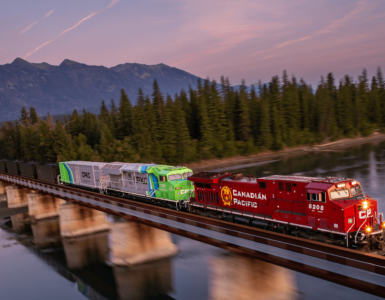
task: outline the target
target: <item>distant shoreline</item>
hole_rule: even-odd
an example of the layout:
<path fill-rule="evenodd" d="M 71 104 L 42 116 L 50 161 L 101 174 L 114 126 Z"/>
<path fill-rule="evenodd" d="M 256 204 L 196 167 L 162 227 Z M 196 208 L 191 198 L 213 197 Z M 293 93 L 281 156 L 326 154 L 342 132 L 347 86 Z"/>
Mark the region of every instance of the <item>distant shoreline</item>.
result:
<path fill-rule="evenodd" d="M 310 146 L 301 146 L 288 148 L 278 151 L 265 151 L 247 156 L 236 156 L 227 158 L 206 160 L 195 163 L 186 164 L 187 167 L 191 168 L 195 172 L 206 171 L 217 169 L 246 164 L 262 162 L 266 162 L 286 157 L 299 155 L 314 152 L 312 153 L 323 152 L 329 152 L 350 147 L 356 145 L 385 141 L 385 134 L 377 132 L 375 132 L 370 136 L 366 137 L 346 138 L 332 142 L 328 142 Z"/>

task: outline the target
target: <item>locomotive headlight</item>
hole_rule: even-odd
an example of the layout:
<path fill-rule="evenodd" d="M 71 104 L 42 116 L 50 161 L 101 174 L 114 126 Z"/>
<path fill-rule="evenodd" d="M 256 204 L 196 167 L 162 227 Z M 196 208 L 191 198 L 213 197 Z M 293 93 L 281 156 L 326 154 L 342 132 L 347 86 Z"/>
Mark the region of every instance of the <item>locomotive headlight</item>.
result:
<path fill-rule="evenodd" d="M 372 230 L 372 228 L 368 227 L 366 229 L 367 234 L 368 232 L 369 234 Z"/>
<path fill-rule="evenodd" d="M 368 203 L 369 202 L 365 201 L 363 203 L 363 209 L 366 209 L 364 210 L 368 209 Z"/>

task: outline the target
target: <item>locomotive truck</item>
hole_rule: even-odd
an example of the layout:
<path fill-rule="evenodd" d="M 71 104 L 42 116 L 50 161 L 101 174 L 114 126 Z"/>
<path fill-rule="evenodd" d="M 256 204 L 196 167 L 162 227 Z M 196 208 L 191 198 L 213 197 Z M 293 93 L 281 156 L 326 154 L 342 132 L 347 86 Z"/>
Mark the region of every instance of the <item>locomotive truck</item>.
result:
<path fill-rule="evenodd" d="M 384 242 L 385 238 L 385 221 L 382 214 L 378 214 L 377 201 L 362 192 L 361 184 L 357 181 L 352 179 L 332 177 L 323 178 L 298 176 L 283 176 L 277 175 L 259 178 L 224 172 L 200 172 L 187 178 L 194 183 L 195 189 L 195 196 L 190 198 L 190 212 L 218 218 L 229 221 L 275 231 L 322 242 L 353 248 L 366 252 L 372 252 L 377 251 L 381 256 L 385 254 Z"/>

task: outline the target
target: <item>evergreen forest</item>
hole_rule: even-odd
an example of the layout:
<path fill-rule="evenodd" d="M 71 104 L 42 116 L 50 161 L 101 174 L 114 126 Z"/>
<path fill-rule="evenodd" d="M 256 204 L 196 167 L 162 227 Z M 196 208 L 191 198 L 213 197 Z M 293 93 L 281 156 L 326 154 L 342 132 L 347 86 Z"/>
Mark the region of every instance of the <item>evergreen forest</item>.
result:
<path fill-rule="evenodd" d="M 228 78 L 221 77 L 220 83 L 208 80 L 199 81 L 197 88 L 171 95 L 163 95 L 156 81 L 153 82 L 153 95 L 145 95 L 139 88 L 135 107 L 122 88 L 118 104 L 112 99 L 107 104 L 103 101 L 98 115 L 83 110 L 82 114 L 75 110 L 72 114 L 56 120 L 48 114 L 46 118 L 39 118 L 34 108 L 22 108 L 20 119 L 15 122 L 4 122 L 0 130 L 0 157 L 5 158 L 31 161 L 54 162 L 74 160 L 140 162 L 179 165 L 205 159 L 229 157 L 237 155 L 248 155 L 266 150 L 280 150 L 286 147 L 313 144 L 344 137 L 369 136 L 376 129 L 383 130 L 385 126 L 385 83 L 380 67 L 375 77 L 369 78 L 365 69 L 355 82 L 349 75 L 337 82 L 332 73 L 321 78 L 315 90 L 302 79 L 298 80 L 284 72 L 282 77 L 275 76 L 266 84 L 259 83 L 249 88 L 243 83 L 236 88 L 232 87 Z"/>

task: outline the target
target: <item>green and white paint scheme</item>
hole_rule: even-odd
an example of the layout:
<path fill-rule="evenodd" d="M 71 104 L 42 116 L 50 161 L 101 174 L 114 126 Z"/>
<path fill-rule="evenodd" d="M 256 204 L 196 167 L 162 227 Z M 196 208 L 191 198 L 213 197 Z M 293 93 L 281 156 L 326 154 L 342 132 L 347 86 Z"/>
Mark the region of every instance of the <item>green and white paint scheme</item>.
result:
<path fill-rule="evenodd" d="M 110 163 L 89 162 L 79 161 L 72 161 L 70 162 L 63 162 L 59 164 L 62 183 L 97 189 L 101 192 L 106 193 L 112 191 L 130 194 L 134 194 L 173 202 L 188 201 L 190 196 L 194 190 L 193 184 L 186 178 L 192 175 L 192 170 L 185 167 L 177 167 L 164 165 L 116 162 Z"/>

